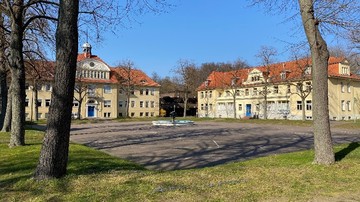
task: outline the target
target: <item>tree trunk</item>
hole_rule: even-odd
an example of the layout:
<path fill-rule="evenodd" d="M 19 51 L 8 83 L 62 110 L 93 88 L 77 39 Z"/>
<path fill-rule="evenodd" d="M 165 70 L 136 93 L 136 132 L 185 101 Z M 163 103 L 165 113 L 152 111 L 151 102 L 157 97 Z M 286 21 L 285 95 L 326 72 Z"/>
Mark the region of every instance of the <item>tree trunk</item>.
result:
<path fill-rule="evenodd" d="M 264 105 L 263 103 L 264 109 L 264 119 L 266 120 L 268 116 L 267 113 L 268 112 L 267 109 L 268 111 L 267 107 L 268 109 L 267 104 L 268 104 L 267 101 L 268 90 L 267 83 L 265 87 L 264 88 L 265 93 L 264 91 L 265 95 L 264 96 Z"/>
<path fill-rule="evenodd" d="M 53 178 L 59 178 L 65 175 L 67 166 L 69 147 L 71 116 L 73 102 L 75 79 L 78 42 L 78 31 L 77 24 L 79 9 L 79 0 L 60 0 L 58 24 L 56 32 L 56 67 L 54 87 L 53 89 L 51 105 L 49 111 L 49 118 L 47 122 L 47 128 L 40 154 L 39 162 L 36 169 L 34 177 L 39 180 Z"/>
<path fill-rule="evenodd" d="M 83 99 L 79 99 L 78 103 L 79 101 L 78 108 L 78 113 L 77 111 L 78 115 L 77 119 L 80 120 L 81 118 L 81 110 Z"/>
<path fill-rule="evenodd" d="M 183 117 L 186 117 L 187 108 L 188 98 L 188 93 L 185 93 L 184 97 L 185 95 L 184 100 L 184 104 Z"/>
<path fill-rule="evenodd" d="M 12 95 L 11 84 L 10 87 L 8 91 L 7 100 L 6 112 L 4 120 L 4 124 L 3 124 L 1 132 L 9 132 L 11 128 L 11 124 L 12 110 Z"/>
<path fill-rule="evenodd" d="M 314 144 L 315 154 L 314 163 L 326 165 L 334 163 L 335 159 L 332 145 L 332 141 L 329 118 L 328 99 L 328 64 L 329 54 L 326 43 L 322 37 L 318 27 L 319 23 L 315 18 L 313 3 L 313 0 L 299 0 L 300 10 L 304 29 L 310 46 L 312 61 L 312 71 L 313 93 L 313 116 L 314 120 L 313 124 L 314 130 Z"/>
<path fill-rule="evenodd" d="M 34 112 L 35 116 L 34 120 L 37 121 L 38 121 L 38 107 L 39 109 L 38 102 L 38 94 L 37 83 L 36 81 L 34 82 L 33 91 L 34 96 L 33 100 L 34 99 L 33 103 L 35 103 L 34 108 Z"/>
<path fill-rule="evenodd" d="M 5 34 L 3 29 L 0 29 L 0 71 L 1 99 L 1 107 L 0 124 L 0 128 L 4 127 L 3 126 L 6 112 L 7 102 L 8 93 L 7 78 L 6 58 L 5 53 L 6 49 L 5 40 Z M 2 13 L 0 11 L 0 26 L 4 26 L 4 21 Z"/>
<path fill-rule="evenodd" d="M 235 120 L 237 118 L 236 107 L 236 90 L 232 93 L 234 93 L 233 96 L 233 104 L 234 118 Z"/>
<path fill-rule="evenodd" d="M 305 109 L 305 99 L 306 98 L 302 97 L 302 104 L 301 102 L 302 108 L 302 121 L 305 121 L 306 120 Z"/>
<path fill-rule="evenodd" d="M 0 128 L 4 127 L 3 126 L 6 112 L 7 104 L 8 91 L 7 80 L 6 81 L 7 76 L 7 72 L 5 68 L 6 67 L 0 67 L 0 73 L 1 97 L 1 107 L 0 124 Z M 2 65 L 1 62 L 0 65 Z"/>
<path fill-rule="evenodd" d="M 12 9 L 14 14 L 11 20 L 10 47 L 9 51 L 10 53 L 9 60 L 12 82 L 11 80 L 12 96 L 12 109 L 11 134 L 9 146 L 12 147 L 25 145 L 25 127 L 24 129 L 25 121 L 25 72 L 23 56 L 22 52 L 23 46 L 22 40 L 23 38 L 23 4 L 24 4 L 22 0 L 18 0 L 14 2 Z"/>
<path fill-rule="evenodd" d="M 127 92 L 127 98 L 126 113 L 126 117 L 129 118 L 130 116 L 129 112 L 130 106 L 130 92 Z"/>

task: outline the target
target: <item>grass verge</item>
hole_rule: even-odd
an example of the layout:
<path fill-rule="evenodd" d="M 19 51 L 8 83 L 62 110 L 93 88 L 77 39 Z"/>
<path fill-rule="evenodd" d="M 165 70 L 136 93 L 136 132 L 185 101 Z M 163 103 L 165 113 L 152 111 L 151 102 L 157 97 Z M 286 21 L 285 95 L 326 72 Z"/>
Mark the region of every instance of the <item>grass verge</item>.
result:
<path fill-rule="evenodd" d="M 26 131 L 26 138 L 29 145 L 10 149 L 7 146 L 9 133 L 0 133 L 0 201 L 310 201 L 360 201 L 359 183 L 360 179 L 360 148 L 358 143 L 335 146 L 337 162 L 331 166 L 312 165 L 313 151 L 306 151 L 265 157 L 243 162 L 226 164 L 220 166 L 198 169 L 171 171 L 149 171 L 140 166 L 128 161 L 115 158 L 103 153 L 81 145 L 71 144 L 68 171 L 68 175 L 64 178 L 38 182 L 30 179 L 34 170 L 38 159 L 43 133 L 36 131 Z"/>

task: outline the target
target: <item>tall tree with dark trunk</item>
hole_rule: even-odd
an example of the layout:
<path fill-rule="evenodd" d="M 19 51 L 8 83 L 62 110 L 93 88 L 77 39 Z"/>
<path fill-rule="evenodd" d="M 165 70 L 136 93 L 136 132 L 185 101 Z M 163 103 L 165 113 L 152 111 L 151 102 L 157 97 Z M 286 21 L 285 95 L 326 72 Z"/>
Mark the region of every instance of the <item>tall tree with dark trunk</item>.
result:
<path fill-rule="evenodd" d="M 7 80 L 8 69 L 7 67 L 6 48 L 7 47 L 5 33 L 4 29 L 0 29 L 0 78 L 1 98 L 1 107 L 0 124 L 0 128 L 4 127 L 3 126 L 6 112 L 7 102 L 8 91 Z M 4 20 L 2 12 L 0 10 L 0 27 L 4 27 Z"/>
<path fill-rule="evenodd" d="M 11 12 L 10 29 L 11 29 L 10 38 L 9 50 L 10 54 L 9 59 L 9 64 L 11 72 L 12 103 L 11 136 L 9 146 L 11 147 L 23 145 L 25 144 L 25 129 L 24 131 L 25 120 L 25 72 L 23 56 L 22 49 L 23 51 L 23 42 L 22 44 L 24 29 L 23 24 L 24 4 L 24 0 L 15 0 L 12 5 L 8 5 Z"/>
<path fill-rule="evenodd" d="M 330 129 L 328 105 L 328 65 L 329 53 L 326 42 L 323 37 L 323 33 L 332 33 L 341 36 L 351 30 L 359 30 L 360 26 L 360 19 L 359 15 L 360 3 L 358 0 L 343 0 L 339 1 L 311 0 L 284 1 L 262 0 L 252 0 L 253 4 L 264 3 L 270 10 L 274 10 L 274 7 L 279 6 L 277 10 L 289 12 L 292 8 L 296 8 L 296 12 L 300 14 L 303 27 L 306 35 L 307 41 L 310 47 L 312 61 L 313 111 L 313 123 L 315 156 L 314 163 L 327 165 L 334 163 L 335 160 L 332 145 L 332 141 Z"/>
<path fill-rule="evenodd" d="M 315 156 L 314 163 L 323 164 L 331 164 L 335 162 L 335 159 L 333 150 L 329 119 L 328 96 L 328 66 L 329 52 L 327 48 L 327 45 L 319 30 L 319 22 L 315 15 L 314 4 L 313 0 L 299 0 L 300 12 L 304 28 L 310 48 L 312 61 L 313 98 L 314 138 Z"/>
<path fill-rule="evenodd" d="M 66 172 L 68 157 L 71 119 L 71 113 L 73 102 L 76 67 L 77 52 L 78 44 L 78 30 L 77 26 L 79 10 L 79 0 L 60 0 L 60 3 L 58 15 L 58 24 L 56 32 L 56 61 L 55 78 L 52 95 L 51 105 L 49 111 L 49 117 L 47 123 L 47 129 L 43 143 L 38 164 L 34 176 L 37 180 L 52 178 L 58 178 L 64 176 Z"/>

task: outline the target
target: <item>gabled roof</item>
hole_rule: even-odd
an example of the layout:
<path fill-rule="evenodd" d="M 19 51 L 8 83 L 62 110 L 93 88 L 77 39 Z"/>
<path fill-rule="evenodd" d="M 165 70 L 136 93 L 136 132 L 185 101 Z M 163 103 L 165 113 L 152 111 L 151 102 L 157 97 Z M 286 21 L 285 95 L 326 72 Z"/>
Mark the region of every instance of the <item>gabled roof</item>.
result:
<path fill-rule="evenodd" d="M 159 87 L 160 85 L 154 81 L 149 77 L 142 71 L 137 69 L 131 69 L 130 72 L 127 68 L 119 67 L 117 68 L 111 68 L 111 74 L 114 75 L 119 83 L 121 83 L 121 80 L 127 80 L 129 79 L 133 82 L 130 84 L 135 85 L 142 86 L 155 87 Z"/>
<path fill-rule="evenodd" d="M 81 78 L 81 82 L 96 83 L 114 83 L 112 84 L 120 83 L 118 74 L 124 77 L 126 72 L 124 68 L 114 68 L 109 66 L 99 57 L 95 55 L 85 54 L 87 53 L 81 53 L 83 54 L 78 54 L 77 58 L 77 62 L 80 62 L 89 59 L 98 61 L 108 66 L 110 70 L 110 79 L 105 79 L 85 78 Z M 55 71 L 55 61 L 31 61 L 33 62 L 26 65 L 26 70 L 27 78 L 33 78 L 39 74 L 43 80 L 53 80 Z M 154 81 L 143 72 L 140 70 L 135 69 L 131 69 L 130 73 L 131 77 L 134 81 L 134 84 L 140 86 L 159 87 L 160 85 Z M 38 72 L 34 72 L 32 66 L 35 66 Z M 79 79 L 76 80 L 79 82 Z"/>
<path fill-rule="evenodd" d="M 307 75 L 305 73 L 306 68 L 310 68 L 312 65 L 310 58 L 302 58 L 302 59 L 285 62 L 277 63 L 266 66 L 260 66 L 251 68 L 241 69 L 233 71 L 227 72 L 218 72 L 214 71 L 208 76 L 207 81 L 203 82 L 197 89 L 198 91 L 207 89 L 224 88 L 229 87 L 233 84 L 237 86 L 244 85 L 256 85 L 256 83 L 252 84 L 246 84 L 244 83 L 248 78 L 250 72 L 257 70 L 264 73 L 269 72 L 268 78 L 270 78 L 270 82 L 275 83 L 284 81 L 284 79 L 279 76 L 283 73 L 286 74 L 286 81 L 291 81 L 300 80 L 311 79 L 311 74 Z M 329 77 L 349 78 L 356 79 L 360 79 L 360 77 L 354 74 L 346 75 L 340 74 L 339 69 L 339 64 L 346 62 L 346 59 L 343 57 L 330 57 L 329 60 L 328 73 Z M 234 77 L 238 78 L 236 83 L 231 83 Z"/>

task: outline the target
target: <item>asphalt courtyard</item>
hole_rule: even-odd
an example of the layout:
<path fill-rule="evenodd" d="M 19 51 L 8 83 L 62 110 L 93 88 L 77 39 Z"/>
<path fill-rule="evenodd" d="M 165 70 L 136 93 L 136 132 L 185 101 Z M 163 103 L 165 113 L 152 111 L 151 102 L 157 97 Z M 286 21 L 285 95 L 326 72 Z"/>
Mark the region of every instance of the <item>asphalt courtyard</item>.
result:
<path fill-rule="evenodd" d="M 91 147 L 118 157 L 130 160 L 142 165 L 149 169 L 158 170 L 171 170 L 197 168 L 213 166 L 231 162 L 242 161 L 253 158 L 270 155 L 294 151 L 309 149 L 313 147 L 313 135 L 310 127 L 300 127 L 280 125 L 232 123 L 218 122 L 197 122 L 193 125 L 189 126 L 154 126 L 150 122 L 116 122 L 76 125 L 72 125 L 71 137 L 71 141 Z M 335 144 L 354 142 L 360 142 L 360 132 L 356 130 L 336 129 L 332 129 L 333 140 Z"/>

